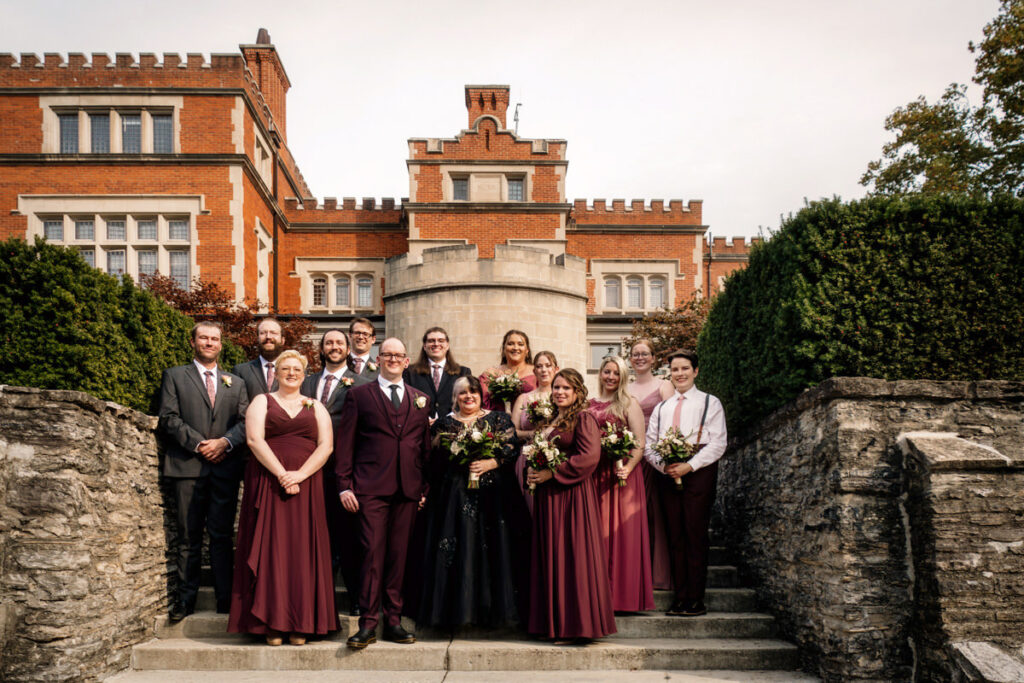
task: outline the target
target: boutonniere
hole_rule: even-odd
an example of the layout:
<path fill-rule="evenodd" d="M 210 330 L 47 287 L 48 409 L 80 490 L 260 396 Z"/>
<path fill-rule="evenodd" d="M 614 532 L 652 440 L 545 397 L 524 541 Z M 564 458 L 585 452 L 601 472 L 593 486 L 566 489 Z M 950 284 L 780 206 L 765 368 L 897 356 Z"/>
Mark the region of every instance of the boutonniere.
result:
<path fill-rule="evenodd" d="M 370 372 L 378 370 L 378 366 L 375 362 L 371 361 L 367 363 L 367 367 Z"/>
<path fill-rule="evenodd" d="M 232 377 L 222 373 L 220 377 L 222 382 L 225 387 L 232 387 Z"/>
<path fill-rule="evenodd" d="M 350 377 L 342 377 L 340 381 L 343 386 L 349 387 L 353 385 L 354 384 L 354 380 Z"/>
<path fill-rule="evenodd" d="M 312 410 L 314 406 L 314 400 L 310 398 L 304 398 L 302 401 L 302 405 L 304 409 L 308 409 Z"/>
<path fill-rule="evenodd" d="M 423 396 L 420 396 L 415 399 L 415 405 L 419 410 L 425 407 L 427 403 L 427 399 Z"/>

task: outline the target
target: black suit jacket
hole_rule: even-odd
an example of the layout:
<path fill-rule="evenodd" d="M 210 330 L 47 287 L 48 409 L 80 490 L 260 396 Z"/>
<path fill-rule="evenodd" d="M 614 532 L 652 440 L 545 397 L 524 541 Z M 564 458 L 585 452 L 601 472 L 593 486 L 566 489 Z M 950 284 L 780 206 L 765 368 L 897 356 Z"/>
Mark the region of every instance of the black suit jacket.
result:
<path fill-rule="evenodd" d="M 200 477 L 214 473 L 225 476 L 241 476 L 246 451 L 243 447 L 246 441 L 244 418 L 249 402 L 244 383 L 239 377 L 223 372 L 219 376 L 215 403 L 212 409 L 205 386 L 194 363 L 164 370 L 160 395 L 159 428 L 165 436 L 166 449 L 163 465 L 163 475 L 173 477 Z M 195 450 L 201 440 L 225 437 L 231 446 L 224 459 L 212 465 Z"/>
<path fill-rule="evenodd" d="M 465 366 L 461 366 L 459 375 L 454 375 L 442 371 L 441 381 L 438 390 L 435 391 L 431 375 L 418 373 L 413 368 L 407 368 L 403 375 L 405 383 L 423 392 L 430 398 L 435 411 L 432 417 L 443 417 L 452 411 L 453 403 L 452 391 L 455 380 L 459 377 L 472 375 L 471 370 Z"/>
<path fill-rule="evenodd" d="M 352 386 L 347 386 L 342 382 L 336 382 L 325 405 L 330 415 L 332 422 L 332 432 L 336 433 L 340 422 L 342 409 L 349 390 L 370 381 L 361 376 L 355 374 L 347 367 L 343 375 L 343 379 L 352 379 Z M 300 393 L 305 396 L 319 400 L 320 396 L 316 394 L 322 371 L 307 376 L 301 385 Z"/>
<path fill-rule="evenodd" d="M 266 377 L 262 367 L 262 361 L 260 357 L 255 358 L 257 359 L 243 363 L 238 364 L 233 368 L 232 373 L 242 378 L 246 386 L 249 400 L 260 394 L 266 393 L 277 388 L 277 383 L 276 379 L 272 388 L 268 388 L 266 382 Z"/>

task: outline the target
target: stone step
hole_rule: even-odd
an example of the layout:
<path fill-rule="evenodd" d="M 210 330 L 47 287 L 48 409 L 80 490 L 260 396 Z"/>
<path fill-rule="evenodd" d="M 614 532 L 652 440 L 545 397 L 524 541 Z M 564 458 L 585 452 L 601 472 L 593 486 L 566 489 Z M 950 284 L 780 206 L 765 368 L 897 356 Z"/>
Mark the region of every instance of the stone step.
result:
<path fill-rule="evenodd" d="M 716 612 L 751 612 L 756 611 L 755 593 L 752 589 L 740 588 L 709 587 L 706 592 L 705 602 L 709 611 Z M 201 586 L 198 593 L 196 607 L 196 611 L 213 611 L 217 607 L 212 587 Z M 673 600 L 673 594 L 668 591 L 654 591 L 655 610 L 663 612 L 668 609 Z M 339 609 L 347 610 L 349 606 L 348 592 L 343 588 L 337 588 L 336 593 L 336 604 Z"/>
<path fill-rule="evenodd" d="M 774 636 L 774 621 L 770 615 L 754 613 L 712 613 L 704 616 L 692 618 L 671 617 L 650 614 L 622 615 L 616 617 L 617 637 L 624 638 L 766 638 Z M 227 634 L 228 615 L 207 611 L 196 613 L 172 625 L 165 616 L 158 617 L 156 624 L 156 636 L 162 639 L 236 637 L 241 643 L 247 636 Z M 524 636 L 522 632 L 510 629 L 495 630 L 470 628 L 457 630 L 455 636 L 459 638 L 521 640 Z M 448 639 L 453 635 L 449 629 L 420 629 L 410 620 L 402 620 L 406 629 L 416 632 L 421 639 Z M 340 631 L 329 636 L 330 640 L 343 640 L 358 630 L 358 618 L 339 614 Z"/>
<path fill-rule="evenodd" d="M 668 681 L 675 683 L 818 683 L 820 679 L 799 671 L 731 670 L 603 670 L 577 671 L 472 671 L 310 671 L 283 670 L 279 671 L 227 671 L 217 672 L 216 683 L 280 683 L 284 681 L 301 681 L 305 683 L 499 683 L 528 680 L 532 683 L 664 683 Z M 127 671 L 104 680 L 108 683 L 211 683 L 210 672 L 173 670 Z"/>
<path fill-rule="evenodd" d="M 362 651 L 351 650 L 337 640 L 315 640 L 301 647 L 288 646 L 271 647 L 251 638 L 156 639 L 133 647 L 132 664 L 134 670 L 191 670 L 218 671 L 355 669 L 398 671 L 448 670 L 453 671 L 520 671 L 670 669 L 792 670 L 798 668 L 799 660 L 796 646 L 774 639 L 686 638 L 656 638 L 641 640 L 613 636 L 585 645 L 557 645 L 536 641 L 465 640 L 423 640 L 407 645 L 379 642 Z"/>

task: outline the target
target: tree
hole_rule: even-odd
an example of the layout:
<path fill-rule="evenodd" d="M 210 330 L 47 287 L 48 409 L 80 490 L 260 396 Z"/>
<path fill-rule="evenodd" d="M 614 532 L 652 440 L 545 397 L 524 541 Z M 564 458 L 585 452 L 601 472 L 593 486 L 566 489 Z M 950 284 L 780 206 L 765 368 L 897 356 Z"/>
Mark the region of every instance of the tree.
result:
<path fill-rule="evenodd" d="M 674 309 L 663 309 L 650 315 L 634 320 L 630 335 L 622 340 L 625 349 L 631 349 L 638 339 L 648 338 L 654 344 L 655 368 L 660 365 L 668 353 L 681 348 L 696 349 L 698 336 L 706 320 L 710 306 L 709 301 L 701 296 L 699 290 L 686 301 L 680 304 Z"/>
<path fill-rule="evenodd" d="M 1002 0 L 999 15 L 984 27 L 984 39 L 979 45 L 969 44 L 969 51 L 978 54 L 973 81 L 984 88 L 981 107 L 972 106 L 967 96 L 967 86 L 953 83 L 936 103 L 929 103 L 923 96 L 891 113 L 884 124 L 886 129 L 897 137 L 883 146 L 881 159 L 870 162 L 860 181 L 875 194 L 890 195 L 913 193 L 934 194 L 949 192 L 988 195 L 1001 192 L 1024 195 L 1024 32 L 1024 0 Z"/>
<path fill-rule="evenodd" d="M 196 278 L 189 290 L 182 289 L 174 279 L 161 275 L 143 275 L 141 279 L 145 287 L 179 311 L 197 320 L 216 320 L 222 324 L 225 338 L 240 351 L 236 351 L 225 348 L 221 362 L 229 366 L 246 358 L 253 359 L 257 354 L 256 318 L 260 317 L 256 312 L 262 307 L 257 300 L 249 304 L 239 303 L 217 283 Z M 314 370 L 319 368 L 319 355 L 314 345 L 305 338 L 315 330 L 315 324 L 303 318 L 293 317 L 286 319 L 279 318 L 282 328 L 285 347 L 297 350 L 306 356 Z"/>

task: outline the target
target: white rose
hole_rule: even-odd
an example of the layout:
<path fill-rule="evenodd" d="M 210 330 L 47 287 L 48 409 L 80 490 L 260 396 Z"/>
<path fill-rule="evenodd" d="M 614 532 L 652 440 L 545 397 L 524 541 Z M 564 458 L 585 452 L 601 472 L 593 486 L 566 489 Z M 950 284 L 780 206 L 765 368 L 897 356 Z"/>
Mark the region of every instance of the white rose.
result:
<path fill-rule="evenodd" d="M 613 444 L 618 442 L 618 435 L 613 433 L 607 437 L 609 443 Z"/>
<path fill-rule="evenodd" d="M 522 452 L 526 457 L 532 456 L 535 450 L 535 446 L 532 444 L 527 444 L 522 447 Z"/>

